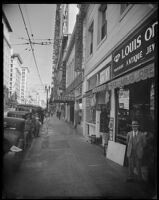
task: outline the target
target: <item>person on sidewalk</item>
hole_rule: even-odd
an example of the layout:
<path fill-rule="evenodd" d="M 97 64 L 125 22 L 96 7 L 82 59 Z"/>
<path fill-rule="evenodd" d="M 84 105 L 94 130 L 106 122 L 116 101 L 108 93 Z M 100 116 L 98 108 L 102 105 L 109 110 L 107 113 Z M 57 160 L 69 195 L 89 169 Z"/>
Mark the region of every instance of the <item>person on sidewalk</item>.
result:
<path fill-rule="evenodd" d="M 35 118 L 36 122 L 34 123 L 36 124 L 35 127 L 35 137 L 39 137 L 39 133 L 41 124 L 39 120 L 38 115 L 36 115 Z"/>
<path fill-rule="evenodd" d="M 133 181 L 134 179 L 134 170 L 136 166 L 137 174 L 137 179 L 140 181 L 142 181 L 141 165 L 143 154 L 144 153 L 143 150 L 145 146 L 146 142 L 144 133 L 140 131 L 139 130 L 139 124 L 137 120 L 133 120 L 135 121 L 132 121 L 132 131 L 128 132 L 127 137 L 127 149 L 128 165 L 128 176 L 127 181 Z"/>
<path fill-rule="evenodd" d="M 30 141 L 29 141 L 31 137 L 31 121 L 30 117 L 31 119 L 31 114 L 30 113 L 26 115 L 25 120 L 24 136 L 24 149 L 28 146 Z"/>

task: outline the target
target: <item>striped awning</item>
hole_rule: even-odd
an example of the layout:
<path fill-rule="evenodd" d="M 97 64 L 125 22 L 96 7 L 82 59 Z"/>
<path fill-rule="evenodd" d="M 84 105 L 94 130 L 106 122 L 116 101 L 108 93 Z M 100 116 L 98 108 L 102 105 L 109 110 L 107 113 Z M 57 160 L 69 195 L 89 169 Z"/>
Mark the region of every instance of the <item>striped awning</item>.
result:
<path fill-rule="evenodd" d="M 85 93 L 83 96 L 83 98 L 87 97 L 91 95 L 93 95 L 92 90 L 90 90 L 86 92 Z"/>
<path fill-rule="evenodd" d="M 130 73 L 127 75 L 121 77 L 112 81 L 113 82 L 108 83 L 108 86 L 109 90 L 114 89 L 112 88 L 123 87 L 124 85 L 128 85 L 133 83 L 138 82 L 142 80 L 146 80 L 146 79 L 154 77 L 155 73 L 154 67 L 154 63 L 152 63 L 148 65 L 147 66 L 135 71 Z"/>
<path fill-rule="evenodd" d="M 101 92 L 102 91 L 110 89 L 108 88 L 108 84 L 106 83 L 104 84 L 99 86 L 93 89 L 93 93 Z"/>

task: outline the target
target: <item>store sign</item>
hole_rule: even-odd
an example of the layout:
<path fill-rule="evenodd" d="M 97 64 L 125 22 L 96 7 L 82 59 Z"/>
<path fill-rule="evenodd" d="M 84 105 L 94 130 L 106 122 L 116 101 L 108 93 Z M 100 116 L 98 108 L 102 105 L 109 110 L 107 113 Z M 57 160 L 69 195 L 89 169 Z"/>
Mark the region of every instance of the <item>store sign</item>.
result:
<path fill-rule="evenodd" d="M 56 96 L 58 97 L 54 98 L 53 102 L 65 102 L 63 103 L 73 101 L 76 99 L 74 97 L 66 96 L 62 97 L 64 96 L 60 97 L 62 96 Z"/>
<path fill-rule="evenodd" d="M 109 79 L 110 81 L 110 64 L 108 67 L 101 72 L 100 73 L 99 75 L 100 77 L 99 85 L 100 84 L 107 82 Z"/>
<path fill-rule="evenodd" d="M 132 34 L 128 38 L 125 43 L 119 46 L 113 53 L 113 57 L 112 76 L 114 77 L 119 75 L 137 66 L 143 62 L 144 61 L 149 59 L 153 57 L 156 50 L 157 30 L 158 23 L 157 19 L 157 15 L 155 12 L 146 22 L 139 27 L 139 29 Z"/>

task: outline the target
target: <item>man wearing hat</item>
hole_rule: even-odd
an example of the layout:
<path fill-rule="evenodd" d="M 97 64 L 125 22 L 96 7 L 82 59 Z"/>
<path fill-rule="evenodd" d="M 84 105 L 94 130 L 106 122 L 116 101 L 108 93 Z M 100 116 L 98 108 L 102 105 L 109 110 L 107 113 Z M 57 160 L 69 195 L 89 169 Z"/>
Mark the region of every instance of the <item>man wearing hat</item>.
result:
<path fill-rule="evenodd" d="M 132 127 L 132 131 L 128 132 L 127 137 L 127 154 L 129 165 L 129 172 L 128 176 L 127 181 L 133 181 L 134 177 L 134 168 L 136 167 L 137 172 L 137 176 L 138 180 L 142 180 L 141 165 L 141 163 L 143 155 L 143 150 L 146 143 L 145 140 L 145 136 L 143 132 L 139 131 L 139 124 L 137 120 L 133 120 L 131 125 Z"/>

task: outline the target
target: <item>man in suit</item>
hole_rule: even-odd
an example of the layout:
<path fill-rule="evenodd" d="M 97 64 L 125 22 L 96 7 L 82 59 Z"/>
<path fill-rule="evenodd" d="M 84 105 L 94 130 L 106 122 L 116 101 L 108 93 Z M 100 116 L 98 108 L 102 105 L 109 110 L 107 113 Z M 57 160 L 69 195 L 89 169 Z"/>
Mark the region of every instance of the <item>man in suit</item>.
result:
<path fill-rule="evenodd" d="M 146 143 L 145 138 L 145 136 L 143 132 L 139 131 L 139 125 L 138 121 L 134 120 L 136 121 L 132 121 L 132 131 L 128 132 L 127 137 L 127 154 L 129 165 L 129 171 L 127 181 L 133 181 L 134 179 L 134 169 L 136 166 L 137 174 L 137 178 L 139 181 L 142 180 L 141 165 L 142 158 L 144 153 L 143 150 Z"/>

